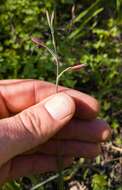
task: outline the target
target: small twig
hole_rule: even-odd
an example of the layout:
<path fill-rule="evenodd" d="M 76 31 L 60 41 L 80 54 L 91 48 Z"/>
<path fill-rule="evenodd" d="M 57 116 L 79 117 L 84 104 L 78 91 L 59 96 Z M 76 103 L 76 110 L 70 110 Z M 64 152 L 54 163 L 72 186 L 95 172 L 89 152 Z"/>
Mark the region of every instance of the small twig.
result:
<path fill-rule="evenodd" d="M 101 145 L 104 147 L 112 149 L 121 153 L 122 153 L 122 148 L 117 147 L 111 144 L 106 144 L 108 145 Z"/>
<path fill-rule="evenodd" d="M 104 161 L 101 162 L 101 165 L 105 165 L 111 162 L 120 160 L 121 163 L 122 159 L 121 157 L 118 157 L 116 158 Z"/>
<path fill-rule="evenodd" d="M 118 111 L 112 113 L 112 116 L 116 116 L 122 113 L 122 109 Z"/>
<path fill-rule="evenodd" d="M 121 154 L 122 152 L 122 148 L 117 147 L 113 145 L 111 145 L 111 147 L 112 149 L 120 152 Z"/>
<path fill-rule="evenodd" d="M 72 20 L 72 22 L 75 18 L 75 8 L 76 8 L 74 3 L 71 10 Z"/>
<path fill-rule="evenodd" d="M 46 184 L 54 180 L 59 177 L 59 174 L 57 174 L 55 175 L 50 177 L 46 180 L 36 185 L 29 190 L 35 190 L 39 188 L 40 187 L 41 187 Z"/>

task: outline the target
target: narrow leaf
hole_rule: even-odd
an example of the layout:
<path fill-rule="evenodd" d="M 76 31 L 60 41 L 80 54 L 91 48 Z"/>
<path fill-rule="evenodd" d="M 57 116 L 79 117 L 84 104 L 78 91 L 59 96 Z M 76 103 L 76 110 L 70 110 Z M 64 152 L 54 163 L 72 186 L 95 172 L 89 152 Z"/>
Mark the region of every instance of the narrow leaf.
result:
<path fill-rule="evenodd" d="M 51 23 L 49 13 L 46 9 L 46 15 L 49 27 L 51 27 Z"/>
<path fill-rule="evenodd" d="M 78 28 L 70 34 L 68 38 L 71 39 L 77 36 L 82 30 L 85 25 L 94 17 L 100 13 L 104 10 L 103 8 L 99 8 L 99 9 L 95 11 L 92 15 L 88 16 L 86 19 L 82 20 L 82 22 L 80 26 L 78 27 L 80 28 Z M 80 38 L 80 35 L 79 36 Z"/>
<path fill-rule="evenodd" d="M 98 0 L 95 2 L 89 7 L 78 15 L 73 21 L 73 23 L 79 22 L 83 17 L 87 15 L 90 11 L 95 10 L 95 7 L 98 6 L 101 0 Z"/>
<path fill-rule="evenodd" d="M 51 26 L 53 26 L 54 19 L 55 15 L 54 11 L 52 11 L 51 18 Z"/>

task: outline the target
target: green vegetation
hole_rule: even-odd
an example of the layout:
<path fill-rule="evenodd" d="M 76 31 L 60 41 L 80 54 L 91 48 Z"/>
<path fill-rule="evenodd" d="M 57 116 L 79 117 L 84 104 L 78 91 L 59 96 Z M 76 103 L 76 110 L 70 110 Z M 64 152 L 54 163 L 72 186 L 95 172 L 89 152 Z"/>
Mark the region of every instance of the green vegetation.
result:
<path fill-rule="evenodd" d="M 56 74 L 56 69 L 52 62 L 52 58 L 46 50 L 36 48 L 31 41 L 31 37 L 34 36 L 43 38 L 46 44 L 52 49 L 49 29 L 45 14 L 45 8 L 50 11 L 54 10 L 56 15 L 55 22 L 57 49 L 60 60 L 62 64 L 61 69 L 64 69 L 75 64 L 83 63 L 88 64 L 86 68 L 78 73 L 67 73 L 60 79 L 60 84 L 80 90 L 91 94 L 101 101 L 101 111 L 100 116 L 107 120 L 111 126 L 113 131 L 112 142 L 114 145 L 119 146 L 122 144 L 122 140 L 120 136 L 120 125 L 122 121 L 121 114 L 122 116 L 122 73 L 122 33 L 122 0 L 113 0 L 109 1 L 101 0 L 80 0 L 60 0 L 56 1 L 50 0 L 44 1 L 46 0 L 37 1 L 39 0 L 1 0 L 0 5 L 0 79 L 27 78 L 31 78 L 52 81 L 50 82 L 55 82 Z M 121 176 L 116 170 L 115 166 L 121 162 L 113 161 L 109 165 L 101 166 L 98 173 L 91 169 L 82 169 L 81 177 L 80 180 L 83 180 L 87 187 L 96 190 L 100 189 L 107 190 L 117 190 L 121 189 L 120 180 Z M 19 182 L 14 182 L 4 185 L 3 190 L 20 189 L 22 184 Z M 107 154 L 107 158 L 112 155 L 113 159 L 120 156 L 118 152 L 114 152 Z M 34 185 L 40 182 L 38 177 L 30 177 Z M 103 158 L 98 158 L 94 163 L 97 168 Z M 46 190 L 49 189 L 45 187 Z M 109 166 L 110 168 L 106 169 Z"/>

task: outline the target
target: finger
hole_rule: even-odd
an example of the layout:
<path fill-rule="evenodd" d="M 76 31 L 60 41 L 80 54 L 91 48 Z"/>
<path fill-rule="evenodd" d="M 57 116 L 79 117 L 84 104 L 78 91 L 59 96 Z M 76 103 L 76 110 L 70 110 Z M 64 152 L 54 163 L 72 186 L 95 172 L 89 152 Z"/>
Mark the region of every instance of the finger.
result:
<path fill-rule="evenodd" d="M 62 91 L 64 91 L 64 92 L 74 98 L 76 105 L 76 116 L 80 118 L 80 119 L 84 119 L 89 120 L 96 118 L 99 112 L 100 108 L 100 106 L 97 100 L 94 98 L 86 94 L 75 90 L 69 89 L 69 90 L 67 89 Z"/>
<path fill-rule="evenodd" d="M 111 130 L 108 124 L 103 120 L 97 119 L 90 121 L 82 121 L 79 119 L 72 119 L 67 125 L 67 126 L 60 130 L 53 138 L 53 139 L 66 140 L 77 140 L 91 142 L 104 142 L 108 140 L 110 138 L 111 134 Z"/>
<path fill-rule="evenodd" d="M 0 137 L 1 141 L 0 146 L 0 154 L 1 152 L 0 161 L 0 166 L 5 163 L 9 160 L 18 155 L 39 145 L 40 144 L 42 144 L 48 140 L 53 136 L 70 121 L 70 120 L 73 116 L 75 112 L 75 104 L 72 98 L 69 96 L 63 93 L 58 93 L 58 94 L 51 96 L 40 103 L 25 110 L 19 114 L 16 115 L 16 116 L 5 119 L 0 120 Z"/>
<path fill-rule="evenodd" d="M 0 107 L 1 105 L 0 114 L 0 118 L 4 118 L 8 117 L 12 115 L 7 108 L 6 103 L 4 100 L 4 99 L 1 95 L 0 98 Z M 0 80 L 0 85 L 4 85 L 4 89 L 6 84 L 7 85 L 11 84 L 11 85 L 16 83 L 17 84 L 22 83 L 20 82 L 25 82 L 25 79 L 14 79 L 10 80 L 11 79 L 7 80 Z M 27 79 L 27 81 L 33 80 L 31 79 Z"/>
<path fill-rule="evenodd" d="M 8 117 L 8 113 L 11 114 L 9 113 L 15 114 L 22 111 L 27 108 L 43 100 L 53 94 L 55 94 L 55 88 L 56 88 L 54 84 L 42 81 L 32 80 L 27 80 L 17 83 L 8 84 L 4 85 L 0 84 L 0 90 L 1 94 L 0 99 L 2 105 L 3 103 L 4 109 L 0 113 L 1 118 L 6 117 Z M 96 99 L 84 93 L 73 90 L 63 87 L 59 87 L 59 91 L 65 92 L 66 93 L 72 97 L 75 101 L 76 107 L 76 115 L 81 118 L 84 119 L 92 119 L 96 117 L 99 111 L 99 104 Z"/>
<path fill-rule="evenodd" d="M 51 155 L 57 155 L 73 157 L 80 157 L 89 158 L 93 158 L 100 154 L 101 153 L 100 144 L 94 143 L 90 143 L 78 141 L 68 140 L 70 141 L 62 141 L 58 140 L 54 141 L 50 140 L 50 141 L 44 144 L 39 146 L 35 149 L 34 150 L 27 153 L 28 154 L 33 154 L 35 152 Z"/>
<path fill-rule="evenodd" d="M 5 80 L 0 80 L 0 85 L 3 84 L 5 85 L 8 84 L 6 85 L 16 83 L 23 82 L 26 80 L 24 79 L 9 79 Z M 33 80 L 31 79 L 25 79 L 28 80 Z"/>
<path fill-rule="evenodd" d="M 57 158 L 53 156 L 41 155 L 42 154 L 38 155 L 32 155 L 20 156 L 13 159 L 4 165 L 0 170 L 0 184 L 2 184 L 6 182 L 7 181 L 11 180 L 16 179 L 19 177 L 35 174 L 38 174 L 53 171 L 57 171 L 58 168 L 56 160 Z M 69 166 L 72 162 L 72 158 L 71 158 L 68 157 L 63 159 L 63 166 L 64 168 Z"/>

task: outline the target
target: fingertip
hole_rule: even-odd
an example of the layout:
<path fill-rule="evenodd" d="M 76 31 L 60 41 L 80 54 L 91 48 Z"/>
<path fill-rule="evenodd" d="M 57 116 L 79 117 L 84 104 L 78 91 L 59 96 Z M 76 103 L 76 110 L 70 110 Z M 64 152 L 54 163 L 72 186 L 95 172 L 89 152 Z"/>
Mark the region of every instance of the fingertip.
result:
<path fill-rule="evenodd" d="M 66 94 L 64 93 L 58 93 L 48 98 L 44 104 L 45 107 L 48 112 L 52 117 L 52 118 L 56 120 L 60 120 L 64 119 L 68 117 L 68 118 L 72 118 L 73 114 L 74 116 L 75 110 L 75 104 L 72 98 Z"/>
<path fill-rule="evenodd" d="M 97 117 L 100 111 L 100 102 L 97 101 L 94 97 L 90 97 L 90 102 L 89 106 L 91 109 L 89 115 L 89 119 L 93 119 Z"/>
<path fill-rule="evenodd" d="M 110 139 L 112 134 L 112 131 L 108 124 L 105 122 L 106 126 L 105 125 L 105 130 L 104 130 L 102 135 L 102 139 L 104 142 Z"/>
<path fill-rule="evenodd" d="M 111 136 L 111 130 L 109 124 L 104 120 L 100 119 L 96 119 L 92 121 L 91 124 L 92 133 L 93 135 L 91 139 L 95 141 L 96 142 L 104 142 L 108 140 L 109 140 L 109 139 Z"/>
<path fill-rule="evenodd" d="M 93 97 L 89 95 L 82 92 L 81 92 L 74 90 L 70 89 L 66 89 L 65 91 L 64 89 L 64 92 L 73 98 L 75 102 L 76 106 L 76 116 L 82 119 L 88 120 L 89 119 L 93 119 L 97 117 L 100 110 L 100 103 Z"/>
<path fill-rule="evenodd" d="M 105 120 L 97 119 L 96 118 L 94 125 L 95 128 L 97 133 L 96 132 L 97 136 L 97 140 L 100 142 L 105 142 L 110 139 L 111 135 L 112 134 L 111 129 L 109 125 Z"/>
<path fill-rule="evenodd" d="M 100 104 L 95 98 L 88 95 L 87 94 L 85 98 L 84 96 L 84 101 L 83 99 L 82 104 L 80 101 L 79 106 L 77 103 L 77 116 L 82 119 L 87 120 L 91 120 L 92 118 L 92 120 L 96 118 L 97 118 L 98 115 L 100 111 Z"/>

